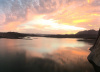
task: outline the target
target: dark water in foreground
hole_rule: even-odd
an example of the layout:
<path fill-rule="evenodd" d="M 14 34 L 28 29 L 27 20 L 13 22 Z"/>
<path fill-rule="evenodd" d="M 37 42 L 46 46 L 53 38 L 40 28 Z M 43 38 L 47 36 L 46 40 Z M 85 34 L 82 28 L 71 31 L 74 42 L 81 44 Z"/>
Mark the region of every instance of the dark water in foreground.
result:
<path fill-rule="evenodd" d="M 87 57 L 89 54 L 90 53 L 88 49 L 92 46 L 92 44 L 87 42 L 81 41 L 76 41 L 79 39 L 72 39 L 64 38 L 60 39 L 54 38 L 46 38 L 42 37 L 41 39 L 40 37 L 37 39 L 33 38 L 33 40 L 14 39 L 0 39 L 0 72 L 94 72 L 94 70 L 91 64 L 88 62 Z"/>

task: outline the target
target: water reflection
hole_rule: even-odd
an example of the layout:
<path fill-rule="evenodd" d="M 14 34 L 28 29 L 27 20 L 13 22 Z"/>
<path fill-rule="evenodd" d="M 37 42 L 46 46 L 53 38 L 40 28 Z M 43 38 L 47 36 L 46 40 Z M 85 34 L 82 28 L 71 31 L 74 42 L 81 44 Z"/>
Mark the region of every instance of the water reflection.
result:
<path fill-rule="evenodd" d="M 94 72 L 93 68 L 87 60 L 87 57 L 89 53 L 88 47 L 89 48 L 93 45 L 87 44 L 89 43 L 77 41 L 77 39 L 70 39 L 66 38 L 62 39 L 52 38 L 37 38 L 39 39 L 28 40 L 24 40 L 4 39 L 0 39 L 0 46 L 1 44 L 0 51 L 0 72 Z"/>

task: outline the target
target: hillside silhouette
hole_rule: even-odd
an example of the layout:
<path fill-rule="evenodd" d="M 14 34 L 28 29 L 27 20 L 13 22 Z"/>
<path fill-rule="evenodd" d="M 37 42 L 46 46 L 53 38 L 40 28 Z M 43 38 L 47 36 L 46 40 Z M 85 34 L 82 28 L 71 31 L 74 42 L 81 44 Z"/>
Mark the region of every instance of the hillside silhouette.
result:
<path fill-rule="evenodd" d="M 84 30 L 86 31 L 81 31 L 77 33 L 77 35 L 81 35 L 84 34 L 88 35 L 92 34 L 93 35 L 97 35 L 98 33 L 98 31 L 92 30 Z"/>
<path fill-rule="evenodd" d="M 76 34 L 28 34 L 15 32 L 0 32 L 0 38 L 4 38 L 17 39 L 21 39 L 28 36 L 33 37 L 46 37 L 59 38 L 78 38 L 91 39 L 96 39 L 97 37 L 98 31 L 92 30 L 84 30 L 86 31 L 81 31 Z"/>
<path fill-rule="evenodd" d="M 49 37 L 60 38 L 79 38 L 92 39 L 96 39 L 97 37 L 98 31 L 92 30 L 84 30 L 86 31 L 81 31 L 75 34 L 67 34 L 59 35 L 61 34 L 55 35 L 45 35 L 45 37 Z"/>

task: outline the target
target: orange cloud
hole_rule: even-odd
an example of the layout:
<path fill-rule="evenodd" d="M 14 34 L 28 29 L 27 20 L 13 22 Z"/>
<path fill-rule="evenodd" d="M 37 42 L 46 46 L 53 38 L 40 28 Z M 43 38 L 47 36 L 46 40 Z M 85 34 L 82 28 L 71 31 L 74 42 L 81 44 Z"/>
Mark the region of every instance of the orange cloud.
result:
<path fill-rule="evenodd" d="M 88 3 L 91 3 L 95 0 L 87 0 Z"/>
<path fill-rule="evenodd" d="M 87 19 L 80 19 L 78 20 L 74 20 L 73 23 L 78 23 L 89 22 L 91 20 Z"/>
<path fill-rule="evenodd" d="M 13 5 L 15 4 L 11 5 L 15 8 L 11 11 L 13 13 L 11 14 L 7 13 L 6 15 L 8 16 L 2 16 L 0 23 L 2 23 L 6 21 L 4 20 L 8 20 L 6 22 L 4 25 L 4 27 L 3 29 L 7 30 L 5 31 L 20 29 L 18 30 L 22 29 L 24 30 L 25 28 L 27 32 L 27 29 L 31 29 L 29 30 L 36 28 L 36 30 L 35 31 L 37 32 L 44 29 L 44 30 L 47 29 L 46 31 L 51 32 L 59 33 L 60 30 L 60 33 L 66 33 L 70 34 L 71 33 L 75 33 L 79 31 L 88 28 L 86 29 L 90 29 L 93 28 L 98 29 L 100 21 L 99 17 L 100 15 L 99 10 L 100 12 L 100 8 L 99 4 L 93 0 L 67 0 L 69 1 L 63 0 L 64 1 L 58 0 L 46 0 L 48 1 L 40 0 L 38 4 L 39 5 L 32 5 L 34 4 L 30 1 L 31 2 L 26 1 L 25 4 L 26 2 L 25 6 L 23 3 L 25 3 L 21 0 L 21 2 L 23 5 L 24 6 L 18 5 Z M 50 21 L 51 19 L 55 21 L 54 22 Z M 36 24 L 40 24 L 41 25 L 36 25 Z M 98 5 L 99 6 L 96 6 L 94 5 Z M 38 22 L 35 21 L 38 20 Z M 39 31 L 36 31 L 37 29 Z M 18 18 L 23 18 L 21 19 Z M 32 21 L 31 23 L 29 22 Z M 9 10 L 8 12 L 10 12 Z M 26 21 L 23 21 L 24 20 Z M 31 26 L 32 24 L 32 27 Z M 72 28 L 73 27 L 75 28 Z M 78 27 L 80 28 L 77 28 Z"/>
<path fill-rule="evenodd" d="M 21 22 L 20 21 L 16 21 L 14 22 L 10 22 L 5 26 L 5 30 L 8 31 L 12 31 L 16 30 L 17 26 L 21 24 Z"/>
<path fill-rule="evenodd" d="M 100 14 L 94 13 L 95 14 L 91 14 L 91 16 L 100 16 Z"/>
<path fill-rule="evenodd" d="M 88 24 L 90 25 L 88 26 L 94 26 L 92 25 Z"/>
<path fill-rule="evenodd" d="M 90 3 L 90 0 L 88 0 L 88 3 Z"/>
<path fill-rule="evenodd" d="M 26 14 L 26 18 L 27 20 L 31 20 L 35 18 L 36 15 L 35 15 L 31 9 L 27 9 Z M 34 11 L 35 13 L 35 10 Z"/>

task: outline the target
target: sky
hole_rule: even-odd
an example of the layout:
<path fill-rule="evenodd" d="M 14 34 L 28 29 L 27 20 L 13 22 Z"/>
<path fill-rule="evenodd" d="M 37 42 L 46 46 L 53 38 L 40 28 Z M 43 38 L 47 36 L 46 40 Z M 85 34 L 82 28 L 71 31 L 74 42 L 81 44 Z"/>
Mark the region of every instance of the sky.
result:
<path fill-rule="evenodd" d="M 0 0 L 0 32 L 9 32 L 9 31 L 13 32 L 29 33 L 46 34 L 74 34 L 80 31 L 93 29 L 98 30 L 100 26 L 100 0 Z"/>

